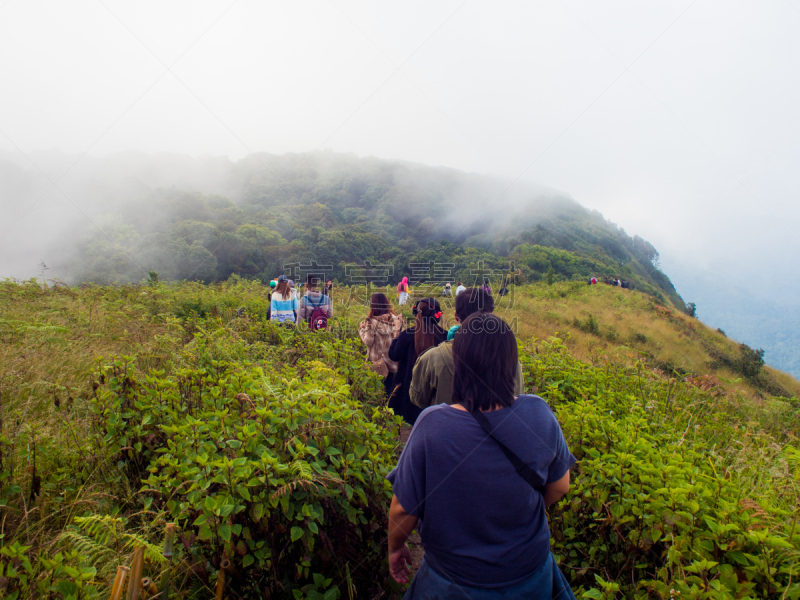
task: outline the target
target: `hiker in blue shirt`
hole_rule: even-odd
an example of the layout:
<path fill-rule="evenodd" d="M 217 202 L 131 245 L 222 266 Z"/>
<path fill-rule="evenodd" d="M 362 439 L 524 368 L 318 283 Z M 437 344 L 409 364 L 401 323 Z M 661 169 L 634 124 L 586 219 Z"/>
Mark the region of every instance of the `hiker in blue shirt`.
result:
<path fill-rule="evenodd" d="M 285 275 L 281 275 L 278 280 L 275 290 L 272 294 L 270 302 L 270 319 L 282 323 L 296 323 L 296 313 L 298 309 L 298 301 L 295 292 L 290 288 L 288 279 Z"/>
<path fill-rule="evenodd" d="M 576 460 L 570 451 L 554 414 L 542 398 L 532 395 L 514 395 L 518 356 L 516 339 L 508 324 L 493 314 L 475 313 L 468 317 L 455 335 L 453 346 L 453 405 L 437 404 L 421 412 L 395 469 L 386 477 L 394 487 L 389 516 L 388 546 L 390 574 L 400 584 L 410 580 L 410 551 L 405 542 L 413 529 L 418 529 L 426 554 L 403 599 L 464 598 L 475 600 L 510 598 L 575 600 L 573 592 L 550 552 L 550 535 L 545 508 L 563 497 L 569 491 L 570 469 Z"/>
<path fill-rule="evenodd" d="M 305 320 L 309 325 L 312 330 L 326 329 L 328 319 L 332 318 L 333 313 L 331 297 L 323 294 L 316 290 L 318 279 L 315 275 L 309 274 L 306 279 L 306 285 L 307 293 L 299 300 L 298 321 Z"/>

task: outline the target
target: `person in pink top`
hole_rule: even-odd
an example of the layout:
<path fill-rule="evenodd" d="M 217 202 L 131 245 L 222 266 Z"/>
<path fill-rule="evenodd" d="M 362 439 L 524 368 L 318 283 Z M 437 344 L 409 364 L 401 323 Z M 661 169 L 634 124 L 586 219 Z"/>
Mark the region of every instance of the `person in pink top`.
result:
<path fill-rule="evenodd" d="M 400 305 L 404 305 L 408 300 L 409 294 L 408 277 L 403 277 L 402 281 L 398 285 L 397 292 L 398 290 L 398 299 Z"/>

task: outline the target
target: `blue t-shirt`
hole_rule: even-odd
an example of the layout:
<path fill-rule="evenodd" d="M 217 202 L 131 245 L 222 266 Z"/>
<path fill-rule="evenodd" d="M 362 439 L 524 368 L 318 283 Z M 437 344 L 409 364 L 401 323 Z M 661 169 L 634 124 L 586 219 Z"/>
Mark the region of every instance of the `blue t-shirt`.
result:
<path fill-rule="evenodd" d="M 418 418 L 397 465 L 387 476 L 404 511 L 421 519 L 419 528 L 427 562 L 439 574 L 459 584 L 482 588 L 501 587 L 519 582 L 532 574 L 543 565 L 550 551 L 550 537 L 543 496 L 534 490 L 516 471 L 495 440 L 490 439 L 471 414 L 444 403 L 426 408 Z M 546 402 L 537 396 L 522 395 L 509 407 L 485 413 L 494 430 L 494 435 L 523 460 L 545 484 L 560 480 L 576 460 L 569 450 L 558 422 Z"/>

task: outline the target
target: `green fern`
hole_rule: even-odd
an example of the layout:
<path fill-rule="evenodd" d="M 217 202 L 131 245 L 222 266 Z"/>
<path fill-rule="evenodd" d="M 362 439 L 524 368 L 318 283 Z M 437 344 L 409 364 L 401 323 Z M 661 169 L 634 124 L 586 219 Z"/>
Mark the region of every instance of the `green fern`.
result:
<path fill-rule="evenodd" d="M 783 449 L 783 453 L 787 461 L 791 473 L 794 479 L 800 480 L 800 450 L 791 445 L 787 444 Z"/>
<path fill-rule="evenodd" d="M 74 518 L 75 525 L 69 527 L 63 531 L 59 539 L 87 558 L 91 564 L 97 567 L 100 575 L 112 574 L 116 566 L 130 562 L 131 556 L 136 547 L 145 547 L 145 558 L 155 563 L 162 563 L 166 561 L 162 554 L 161 547 L 150 542 L 142 535 L 125 530 L 126 520 L 112 515 L 92 515 Z"/>

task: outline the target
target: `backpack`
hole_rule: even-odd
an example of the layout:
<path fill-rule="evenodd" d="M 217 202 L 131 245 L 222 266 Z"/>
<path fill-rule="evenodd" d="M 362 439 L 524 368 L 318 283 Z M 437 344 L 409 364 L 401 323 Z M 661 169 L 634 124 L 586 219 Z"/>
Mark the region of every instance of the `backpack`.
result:
<path fill-rule="evenodd" d="M 311 330 L 315 331 L 327 328 L 328 319 L 327 312 L 322 308 L 324 301 L 321 299 L 320 304 L 316 305 L 310 302 L 307 296 L 306 298 L 308 304 L 313 307 L 313 309 L 310 316 L 309 323 Z"/>

